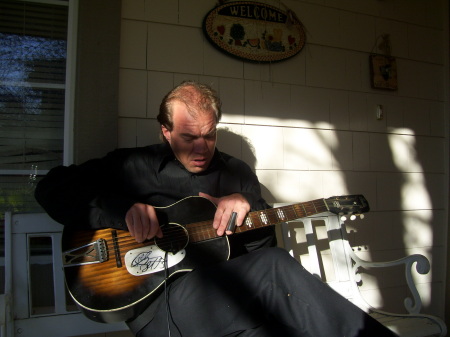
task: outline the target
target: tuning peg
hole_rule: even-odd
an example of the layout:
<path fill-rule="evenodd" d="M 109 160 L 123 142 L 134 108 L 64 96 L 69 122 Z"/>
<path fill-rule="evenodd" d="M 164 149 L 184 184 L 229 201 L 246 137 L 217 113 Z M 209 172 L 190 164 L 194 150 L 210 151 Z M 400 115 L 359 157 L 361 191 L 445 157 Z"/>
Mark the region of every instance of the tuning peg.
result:
<path fill-rule="evenodd" d="M 345 222 L 347 219 L 347 217 L 343 215 L 344 216 L 341 216 L 340 220 L 341 218 L 341 221 Z"/>
<path fill-rule="evenodd" d="M 364 217 L 364 214 L 361 214 L 359 215 L 361 220 L 364 219 L 365 215 Z"/>
<path fill-rule="evenodd" d="M 356 219 L 356 214 L 355 216 L 354 214 L 350 216 L 350 220 L 352 221 Z"/>

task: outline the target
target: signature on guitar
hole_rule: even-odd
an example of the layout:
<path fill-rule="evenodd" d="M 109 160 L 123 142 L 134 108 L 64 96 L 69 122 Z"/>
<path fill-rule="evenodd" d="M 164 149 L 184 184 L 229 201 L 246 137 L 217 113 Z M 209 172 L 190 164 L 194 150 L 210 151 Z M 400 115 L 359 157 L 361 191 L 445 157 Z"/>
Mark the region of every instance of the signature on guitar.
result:
<path fill-rule="evenodd" d="M 165 259 L 160 256 L 157 256 L 153 257 L 150 255 L 154 252 L 151 251 L 147 252 L 139 253 L 131 263 L 131 267 L 135 268 L 136 267 L 140 268 L 141 272 L 144 273 L 148 271 L 149 269 L 151 270 L 160 269 L 162 263 L 162 268 L 164 268 L 164 263 Z"/>
<path fill-rule="evenodd" d="M 174 266 L 184 259 L 186 253 L 184 249 L 180 250 L 176 254 L 164 251 L 156 245 L 149 246 L 146 246 L 128 251 L 125 255 L 125 264 L 129 273 L 136 276 L 140 276 L 158 272 L 164 270 L 166 266 L 165 260 L 167 257 L 167 267 Z"/>

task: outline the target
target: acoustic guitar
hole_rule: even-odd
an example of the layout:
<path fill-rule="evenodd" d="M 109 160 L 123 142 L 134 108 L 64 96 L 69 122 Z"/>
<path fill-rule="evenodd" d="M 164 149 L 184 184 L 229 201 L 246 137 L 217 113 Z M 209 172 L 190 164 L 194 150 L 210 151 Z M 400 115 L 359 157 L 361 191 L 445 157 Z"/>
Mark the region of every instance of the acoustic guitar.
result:
<path fill-rule="evenodd" d="M 193 196 L 181 200 L 167 207 L 155 207 L 163 234 L 162 238 L 155 238 L 138 244 L 128 231 L 111 229 L 89 230 L 75 230 L 66 226 L 63 232 L 62 246 L 64 271 L 66 282 L 69 292 L 82 312 L 90 319 L 101 322 L 127 321 L 137 316 L 163 291 L 165 281 L 171 281 L 199 266 L 228 260 L 230 253 L 230 248 L 227 236 L 218 237 L 212 224 L 216 208 L 207 198 Z M 233 235 L 252 230 L 326 212 L 349 215 L 358 215 L 369 211 L 368 201 L 361 195 L 348 195 L 315 200 L 271 209 L 249 212 L 242 226 L 236 227 Z"/>

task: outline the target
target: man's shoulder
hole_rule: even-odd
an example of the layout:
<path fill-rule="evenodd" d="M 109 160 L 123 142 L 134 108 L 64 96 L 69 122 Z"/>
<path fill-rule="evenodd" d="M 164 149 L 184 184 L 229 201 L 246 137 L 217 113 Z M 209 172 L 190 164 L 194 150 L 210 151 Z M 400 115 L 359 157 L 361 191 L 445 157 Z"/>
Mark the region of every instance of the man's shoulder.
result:
<path fill-rule="evenodd" d="M 248 163 L 247 163 L 243 160 L 228 154 L 224 152 L 218 151 L 219 157 L 220 159 L 227 167 L 237 169 L 244 169 L 244 168 L 252 170 L 252 169 Z"/>
<path fill-rule="evenodd" d="M 143 147 L 125 148 L 119 148 L 107 154 L 106 159 L 113 162 L 120 163 L 136 164 L 140 162 L 144 164 L 158 165 L 167 158 L 171 155 L 170 147 L 165 144 L 155 144 Z"/>
<path fill-rule="evenodd" d="M 142 155 L 165 156 L 170 153 L 170 148 L 165 144 L 161 143 L 159 144 L 154 144 L 142 147 L 124 148 L 119 148 L 109 153 L 108 155 L 131 156 L 137 155 L 138 156 Z"/>

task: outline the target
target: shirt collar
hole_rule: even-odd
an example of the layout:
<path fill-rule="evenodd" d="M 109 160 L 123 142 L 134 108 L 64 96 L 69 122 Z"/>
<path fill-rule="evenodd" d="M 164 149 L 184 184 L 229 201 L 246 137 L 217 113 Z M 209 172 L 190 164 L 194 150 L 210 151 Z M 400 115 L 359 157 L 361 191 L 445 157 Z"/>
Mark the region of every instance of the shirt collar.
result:
<path fill-rule="evenodd" d="M 169 144 L 165 142 L 161 146 L 161 155 L 159 158 L 159 167 L 158 172 L 161 172 L 167 164 L 169 162 L 173 160 L 176 160 L 175 156 Z"/>
<path fill-rule="evenodd" d="M 185 169 L 183 165 L 179 163 L 174 154 L 169 144 L 165 142 L 162 146 L 162 154 L 160 158 L 159 167 L 159 172 L 161 172 L 169 162 L 176 162 L 179 167 Z M 222 157 L 220 151 L 216 148 L 213 157 L 209 166 L 206 170 L 200 173 L 201 174 L 208 173 L 209 171 L 214 169 L 220 165 L 225 165 L 225 162 Z"/>

